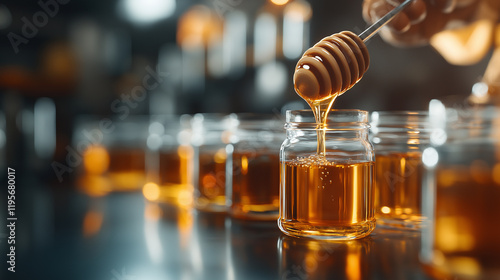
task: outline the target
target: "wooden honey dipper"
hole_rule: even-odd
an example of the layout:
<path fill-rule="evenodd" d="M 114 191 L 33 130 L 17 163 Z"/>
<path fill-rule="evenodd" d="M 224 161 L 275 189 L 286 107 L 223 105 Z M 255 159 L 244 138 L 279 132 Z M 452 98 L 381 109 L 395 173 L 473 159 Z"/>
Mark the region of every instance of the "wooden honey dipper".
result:
<path fill-rule="evenodd" d="M 357 83 L 368 69 L 369 63 L 369 54 L 365 44 L 366 42 L 408 5 L 414 0 L 406 0 L 396 7 L 361 33 L 357 35 L 350 31 L 344 31 L 324 38 L 306 51 L 296 65 L 294 76 L 294 84 L 296 92 L 300 96 L 313 107 L 313 103 L 316 104 L 320 102 L 324 103 L 328 101 L 331 105 L 321 109 L 329 110 L 334 99 L 343 93 Z"/>

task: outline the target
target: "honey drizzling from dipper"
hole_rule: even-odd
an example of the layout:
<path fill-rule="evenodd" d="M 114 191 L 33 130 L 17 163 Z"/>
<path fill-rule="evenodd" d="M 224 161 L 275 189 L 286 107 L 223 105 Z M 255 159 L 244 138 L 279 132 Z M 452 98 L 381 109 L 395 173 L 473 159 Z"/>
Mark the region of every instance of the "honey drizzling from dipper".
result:
<path fill-rule="evenodd" d="M 325 128 L 328 111 L 330 110 L 336 98 L 349 89 L 358 82 L 367 70 L 369 65 L 369 53 L 362 39 L 355 34 L 349 31 L 344 31 L 324 38 L 306 51 L 296 65 L 294 76 L 294 86 L 297 93 L 300 96 L 308 103 L 313 111 L 319 129 Z M 324 135 L 324 130 L 318 132 L 318 155 L 325 154 Z"/>
<path fill-rule="evenodd" d="M 405 0 L 384 16 L 365 30 L 359 36 L 349 31 L 340 32 L 324 38 L 311 48 L 307 50 L 297 64 L 294 75 L 294 86 L 296 91 L 310 106 L 314 113 L 316 121 L 318 125 L 318 147 L 317 154 L 320 156 L 326 154 L 325 140 L 326 124 L 328 113 L 337 97 L 341 95 L 359 81 L 369 67 L 369 55 L 365 42 L 374 35 L 385 25 L 407 6 L 411 4 L 413 0 Z"/>

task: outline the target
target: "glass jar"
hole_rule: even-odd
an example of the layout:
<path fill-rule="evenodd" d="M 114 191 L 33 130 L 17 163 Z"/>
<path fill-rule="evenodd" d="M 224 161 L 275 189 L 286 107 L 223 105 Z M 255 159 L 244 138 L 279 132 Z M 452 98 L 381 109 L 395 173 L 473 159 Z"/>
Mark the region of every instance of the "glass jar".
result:
<path fill-rule="evenodd" d="M 143 193 L 145 198 L 151 201 L 156 201 L 183 208 L 187 208 L 193 206 L 193 164 L 194 152 L 190 142 L 192 133 L 190 125 L 191 116 L 187 115 L 153 115 L 151 119 L 149 126 L 147 167 L 148 183 L 143 186 Z"/>
<path fill-rule="evenodd" d="M 498 222 L 500 215 L 500 110 L 496 107 L 448 109 L 439 101 L 433 100 L 430 105 L 431 111 L 442 111 L 432 114 L 439 118 L 446 117 L 446 129 L 434 134 L 431 138 L 433 146 L 424 150 L 422 160 L 427 170 L 426 181 L 423 190 L 423 214 L 427 218 L 422 229 L 422 245 L 421 260 L 429 273 L 440 279 L 500 279 L 500 226 Z"/>
<path fill-rule="evenodd" d="M 376 111 L 371 113 L 370 119 L 371 129 L 371 141 L 374 146 L 376 156 L 375 167 L 375 213 L 377 220 L 377 224 L 392 227 L 412 229 L 417 229 L 421 222 L 421 190 L 424 168 L 421 160 L 422 152 L 429 145 L 431 129 L 429 121 L 429 114 L 425 111 Z"/>
<path fill-rule="evenodd" d="M 274 220 L 278 219 L 279 205 L 279 156 L 280 146 L 285 136 L 283 126 L 284 122 L 271 115 L 259 114 L 230 114 L 232 126 L 231 140 L 232 144 L 228 145 L 228 165 L 226 169 L 227 178 L 226 191 L 229 201 L 231 216 L 239 218 L 261 220 Z"/>
<path fill-rule="evenodd" d="M 325 124 L 317 126 L 312 110 L 286 111 L 286 122 L 285 126 L 287 138 L 282 145 L 280 153 L 281 174 L 280 179 L 280 210 L 278 222 L 279 227 L 286 235 L 326 239 L 354 239 L 366 236 L 375 229 L 373 194 L 373 177 L 374 155 L 373 148 L 368 138 L 369 131 L 368 112 L 359 110 L 330 110 Z M 317 143 L 317 138 L 322 133 L 324 137 L 325 147 L 323 154 L 318 154 Z"/>
<path fill-rule="evenodd" d="M 94 117 L 86 116 L 77 120 L 73 136 L 72 146 L 67 148 L 71 159 L 80 164 L 77 182 L 78 187 L 87 194 L 98 196 L 111 192 L 128 191 L 139 191 L 146 181 L 146 144 L 148 116 L 130 116 L 123 121 L 118 118 L 110 119 L 98 119 Z"/>
<path fill-rule="evenodd" d="M 194 114 L 192 121 L 193 135 L 192 142 L 195 153 L 195 164 L 194 162 L 195 173 L 194 204 L 197 209 L 206 211 L 223 212 L 227 211 L 226 202 L 226 158 L 227 160 L 226 146 L 229 142 L 229 123 L 227 115 L 217 114 Z"/>

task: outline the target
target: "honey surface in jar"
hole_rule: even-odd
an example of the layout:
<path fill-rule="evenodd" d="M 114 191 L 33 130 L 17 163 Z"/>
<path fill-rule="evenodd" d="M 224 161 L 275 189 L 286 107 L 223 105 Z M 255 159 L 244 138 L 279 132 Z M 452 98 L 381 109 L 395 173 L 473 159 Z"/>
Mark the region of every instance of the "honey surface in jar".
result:
<path fill-rule="evenodd" d="M 360 238 L 370 233 L 374 228 L 373 198 L 371 194 L 373 175 L 373 162 L 334 163 L 313 155 L 308 158 L 304 158 L 284 163 L 285 182 L 281 200 L 282 205 L 280 214 L 282 226 L 286 228 L 289 233 L 300 236 L 306 236 L 321 230 L 322 235 L 333 238 L 337 235 L 343 238 Z"/>

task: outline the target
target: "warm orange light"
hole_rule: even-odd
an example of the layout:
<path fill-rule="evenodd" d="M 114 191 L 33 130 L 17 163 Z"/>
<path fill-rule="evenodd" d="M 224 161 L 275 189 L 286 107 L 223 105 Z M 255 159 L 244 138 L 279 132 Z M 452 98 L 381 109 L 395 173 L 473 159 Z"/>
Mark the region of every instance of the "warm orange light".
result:
<path fill-rule="evenodd" d="M 160 195 L 160 189 L 158 185 L 150 182 L 151 183 L 146 183 L 143 187 L 143 194 L 145 198 L 151 201 L 155 201 L 159 199 Z"/>
<path fill-rule="evenodd" d="M 194 156 L 193 155 L 194 152 L 192 147 L 187 145 L 180 145 L 178 148 L 178 154 L 181 159 L 190 159 Z"/>
<path fill-rule="evenodd" d="M 496 163 L 498 164 L 495 164 L 492 170 L 492 174 L 493 180 L 496 184 L 500 185 L 500 163 Z"/>
<path fill-rule="evenodd" d="M 475 242 L 474 236 L 470 233 L 473 229 L 470 223 L 467 219 L 459 217 L 449 216 L 451 217 L 441 217 L 436 220 L 436 245 L 440 250 L 444 252 L 465 251 L 470 250 L 474 248 Z"/>
<path fill-rule="evenodd" d="M 224 148 L 220 148 L 215 154 L 214 157 L 214 161 L 217 163 L 225 163 L 226 159 L 226 153 Z"/>
<path fill-rule="evenodd" d="M 96 234 L 100 231 L 102 225 L 103 219 L 103 214 L 100 212 L 90 211 L 86 213 L 86 214 L 83 221 L 83 235 L 86 237 L 90 237 Z"/>
<path fill-rule="evenodd" d="M 205 174 L 202 179 L 202 183 L 204 188 L 214 188 L 216 185 L 216 179 L 214 175 L 210 174 Z"/>
<path fill-rule="evenodd" d="M 479 62 L 489 51 L 493 43 L 493 38 L 495 23 L 490 20 L 486 19 L 484 20 L 479 20 L 465 27 L 461 28 L 446 30 L 438 33 L 431 38 L 430 43 L 449 63 L 457 65 L 470 65 Z"/>
<path fill-rule="evenodd" d="M 271 0 L 272 3 L 276 5 L 284 5 L 288 3 L 290 1 L 288 0 Z"/>
<path fill-rule="evenodd" d="M 192 164 L 194 152 L 194 150 L 191 146 L 187 145 L 180 145 L 178 148 L 177 152 L 180 160 L 179 165 L 180 175 L 179 173 L 180 181 L 181 183 L 186 184 L 191 184 L 192 178 Z"/>
<path fill-rule="evenodd" d="M 246 156 L 242 156 L 241 161 L 241 169 L 242 167 L 241 171 L 242 175 L 246 175 L 248 171 L 248 158 Z"/>
<path fill-rule="evenodd" d="M 108 170 L 110 160 L 109 155 L 107 151 L 104 147 L 98 145 L 94 145 L 87 148 L 83 155 L 84 161 L 84 166 L 87 173 L 97 175 L 102 174 Z"/>
<path fill-rule="evenodd" d="M 192 7 L 184 14 L 181 17 L 178 24 L 177 37 L 177 41 L 179 45 L 188 47 L 197 46 L 207 46 L 212 38 L 222 36 L 222 20 L 207 7 L 201 5 L 197 5 Z"/>
<path fill-rule="evenodd" d="M 146 204 L 144 213 L 146 220 L 153 221 L 158 221 L 162 214 L 161 208 L 156 204 L 149 203 L 147 204 Z"/>
<path fill-rule="evenodd" d="M 87 175 L 80 177 L 78 181 L 78 185 L 81 191 L 90 196 L 94 197 L 98 197 L 107 195 L 111 190 L 111 184 L 110 179 L 104 176 L 92 175 Z"/>
<path fill-rule="evenodd" d="M 192 192 L 185 190 L 178 192 L 178 202 L 179 206 L 184 207 L 190 207 L 193 203 L 193 196 Z"/>
<path fill-rule="evenodd" d="M 349 280 L 358 280 L 362 279 L 361 277 L 360 256 L 359 251 L 355 251 L 357 252 L 349 252 L 347 256 L 346 263 L 346 276 L 347 274 Z"/>
<path fill-rule="evenodd" d="M 300 21 L 305 22 L 309 20 L 311 18 L 312 14 L 312 10 L 309 3 L 305 1 L 295 1 L 291 3 L 285 8 L 285 14 L 290 17 L 296 21 Z"/>

